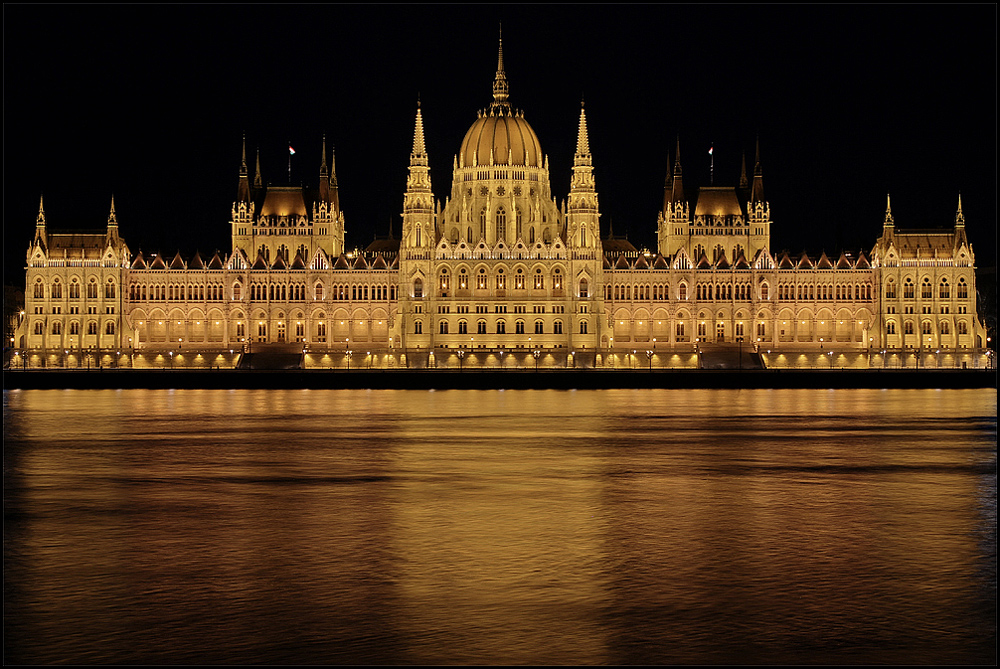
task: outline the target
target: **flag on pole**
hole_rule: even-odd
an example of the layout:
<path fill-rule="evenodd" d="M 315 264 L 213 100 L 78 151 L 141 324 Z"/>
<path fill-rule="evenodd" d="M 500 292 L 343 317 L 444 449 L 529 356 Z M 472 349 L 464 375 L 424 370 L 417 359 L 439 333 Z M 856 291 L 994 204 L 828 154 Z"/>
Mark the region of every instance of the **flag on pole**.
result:
<path fill-rule="evenodd" d="M 708 150 L 709 155 L 713 155 L 713 153 L 714 147 L 712 146 L 710 146 L 709 152 Z"/>
<path fill-rule="evenodd" d="M 294 155 L 296 153 L 295 151 L 291 145 L 290 144 L 288 148 L 290 155 Z"/>

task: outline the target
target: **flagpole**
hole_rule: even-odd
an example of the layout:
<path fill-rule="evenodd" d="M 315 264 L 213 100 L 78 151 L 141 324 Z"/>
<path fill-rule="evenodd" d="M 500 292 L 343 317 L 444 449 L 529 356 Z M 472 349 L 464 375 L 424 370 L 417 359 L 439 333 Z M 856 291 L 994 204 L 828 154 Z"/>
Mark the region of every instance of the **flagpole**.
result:
<path fill-rule="evenodd" d="M 289 149 L 288 164 L 288 184 L 292 186 L 291 175 L 291 157 L 293 152 L 291 143 L 289 139 L 288 145 Z"/>
<path fill-rule="evenodd" d="M 710 186 L 714 186 L 714 141 L 710 145 L 709 156 L 710 154 Z"/>

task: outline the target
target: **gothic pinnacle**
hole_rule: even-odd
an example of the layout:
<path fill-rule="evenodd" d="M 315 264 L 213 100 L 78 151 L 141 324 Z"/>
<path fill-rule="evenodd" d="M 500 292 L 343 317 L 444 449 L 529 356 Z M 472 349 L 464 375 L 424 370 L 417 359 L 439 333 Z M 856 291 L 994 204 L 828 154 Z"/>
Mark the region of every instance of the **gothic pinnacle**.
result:
<path fill-rule="evenodd" d="M 115 208 L 114 201 L 114 197 L 112 193 L 111 200 L 110 211 L 108 219 L 108 226 L 116 226 L 117 224 Z"/>
<path fill-rule="evenodd" d="M 509 87 L 504 70 L 503 60 L 502 37 L 502 28 L 499 40 L 498 63 L 497 70 L 493 87 L 493 103 L 491 108 L 491 112 L 509 110 Z"/>
<path fill-rule="evenodd" d="M 422 110 L 418 99 L 415 121 L 413 147 L 410 162 L 411 166 L 416 165 L 426 166 L 428 162 L 425 143 L 422 115 Z"/>
<path fill-rule="evenodd" d="M 577 158 L 589 157 L 590 154 L 589 143 L 584 106 L 581 100 L 581 108 L 578 132 L 578 138 L 576 154 Z"/>
<path fill-rule="evenodd" d="M 887 193 L 887 207 L 885 215 L 885 226 L 893 226 L 894 222 L 893 217 L 891 211 L 891 200 L 890 195 L 891 194 Z"/>
<path fill-rule="evenodd" d="M 44 226 L 45 222 L 45 216 L 43 202 L 43 195 L 40 195 L 40 199 L 38 215 L 36 220 L 36 224 L 40 226 Z"/>

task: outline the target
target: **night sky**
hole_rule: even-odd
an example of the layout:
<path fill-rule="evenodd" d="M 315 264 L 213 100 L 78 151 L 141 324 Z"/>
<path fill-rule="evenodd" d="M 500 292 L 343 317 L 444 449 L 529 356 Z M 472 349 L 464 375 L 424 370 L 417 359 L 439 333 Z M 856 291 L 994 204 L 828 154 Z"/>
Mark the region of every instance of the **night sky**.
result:
<path fill-rule="evenodd" d="M 686 186 L 709 185 L 709 145 L 715 146 L 715 185 L 736 185 L 743 151 L 751 169 L 755 137 L 759 134 L 766 196 L 772 206 L 772 251 L 870 250 L 880 232 L 888 191 L 898 227 L 950 227 L 959 191 L 979 266 L 996 265 L 997 134 L 996 5 L 836 6 L 466 6 L 4 5 L 4 215 L 5 281 L 23 282 L 24 253 L 32 236 L 40 193 L 51 228 L 102 228 L 113 193 L 122 233 L 133 251 L 192 254 L 230 251 L 229 211 L 236 192 L 242 134 L 246 133 L 249 157 L 259 147 L 266 181 L 287 184 L 288 141 L 294 146 L 292 182 L 316 185 L 322 133 L 334 147 L 349 246 L 364 246 L 392 223 L 397 234 L 418 96 L 423 110 L 435 194 L 443 200 L 449 194 L 452 161 L 469 126 L 490 100 L 501 23 L 512 106 L 523 110 L 550 159 L 553 192 L 560 202 L 567 194 L 581 98 L 585 99 L 604 233 L 610 224 L 636 244 L 653 246 L 665 172 L 679 133 Z"/>

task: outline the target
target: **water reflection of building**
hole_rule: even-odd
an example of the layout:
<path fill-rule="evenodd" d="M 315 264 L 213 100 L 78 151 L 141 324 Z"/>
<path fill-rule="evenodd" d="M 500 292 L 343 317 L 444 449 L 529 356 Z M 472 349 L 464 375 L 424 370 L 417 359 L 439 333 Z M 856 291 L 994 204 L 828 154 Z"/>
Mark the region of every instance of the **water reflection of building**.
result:
<path fill-rule="evenodd" d="M 184 360 L 186 364 L 231 364 L 244 348 L 283 346 L 305 351 L 308 365 L 406 366 L 443 365 L 674 366 L 696 366 L 712 358 L 722 364 L 789 366 L 980 366 L 986 333 L 976 311 L 974 255 L 966 236 L 960 198 L 952 229 L 898 231 L 887 203 L 882 235 L 870 252 L 792 256 L 770 252 L 770 212 L 758 150 L 751 176 L 745 166 L 736 187 L 685 188 L 679 141 L 658 217 L 656 251 L 640 251 L 625 240 L 603 235 L 585 112 L 581 107 L 569 196 L 560 207 L 551 192 L 548 160 L 523 113 L 511 107 L 501 48 L 491 104 L 479 113 L 455 157 L 450 194 L 442 204 L 433 194 L 421 109 L 417 108 L 400 237 L 376 241 L 363 252 L 348 252 L 335 167 L 324 146 L 317 188 L 264 186 L 258 158 L 252 180 L 244 149 L 232 219 L 232 252 L 210 258 L 133 254 L 120 236 L 113 203 L 105 230 L 66 232 L 50 230 L 40 205 L 34 239 L 27 252 L 26 315 L 15 337 L 32 364 L 87 357 L 139 356 L 143 364 Z"/>

